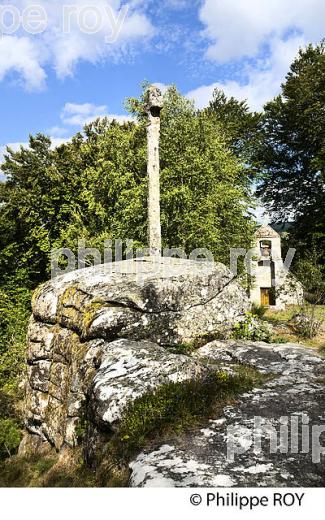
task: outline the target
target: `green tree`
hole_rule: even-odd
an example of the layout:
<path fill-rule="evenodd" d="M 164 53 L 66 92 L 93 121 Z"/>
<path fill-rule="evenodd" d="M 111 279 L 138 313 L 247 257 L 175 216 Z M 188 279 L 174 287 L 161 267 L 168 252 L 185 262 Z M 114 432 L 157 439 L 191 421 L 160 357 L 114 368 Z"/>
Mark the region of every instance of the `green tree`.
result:
<path fill-rule="evenodd" d="M 325 266 L 321 264 L 321 259 L 318 251 L 315 249 L 309 252 L 308 256 L 298 259 L 295 265 L 295 275 L 302 284 L 304 288 L 305 296 L 306 300 L 311 303 L 316 305 L 325 303 Z"/>
<path fill-rule="evenodd" d="M 223 91 L 217 88 L 213 93 L 213 97 L 207 109 L 208 113 L 213 114 L 223 129 L 228 146 L 253 174 L 257 171 L 256 156 L 256 148 L 259 135 L 257 131 L 261 121 L 262 114 L 250 110 L 246 101 L 239 101 L 233 97 L 227 97 Z"/>
<path fill-rule="evenodd" d="M 252 201 L 248 169 L 242 166 L 229 146 L 229 142 L 224 127 L 213 111 L 196 111 L 192 102 L 181 96 L 175 87 L 170 87 L 164 97 L 164 108 L 161 114 L 161 210 L 163 245 L 168 248 L 181 247 L 188 253 L 197 248 L 209 248 L 217 260 L 229 263 L 229 247 L 250 247 L 253 227 L 252 221 L 248 215 Z M 143 142 L 145 146 L 145 120 L 142 107 L 145 99 L 129 100 L 128 104 L 138 117 L 138 131 L 143 134 Z M 141 156 L 145 160 L 145 150 Z M 145 161 L 142 170 L 145 172 Z M 142 190 L 142 198 L 146 194 Z"/>
<path fill-rule="evenodd" d="M 79 239 L 85 239 L 87 246 L 102 248 L 105 239 L 133 239 L 136 246 L 147 246 L 147 214 L 146 121 L 141 112 L 142 100 L 138 100 L 133 111 L 138 116 L 138 121 L 121 124 L 115 121 L 97 120 L 88 125 L 69 142 L 53 150 L 49 138 L 40 134 L 30 138 L 29 147 L 15 151 L 8 149 L 1 167 L 6 176 L 6 181 L 0 185 L 0 347 L 0 459 L 15 452 L 20 438 L 19 428 L 20 420 L 16 405 L 19 395 L 19 383 L 23 373 L 26 331 L 30 308 L 31 289 L 49 277 L 51 249 L 67 247 L 76 252 Z M 222 124 L 213 112 L 197 112 L 192 103 L 181 96 L 174 87 L 165 94 L 165 107 L 162 115 L 161 154 L 162 227 L 164 247 L 182 247 L 189 253 L 196 248 L 209 248 L 217 260 L 229 262 L 229 247 L 249 247 L 254 226 L 249 214 L 251 203 L 249 172 L 231 149 Z"/>
<path fill-rule="evenodd" d="M 16 152 L 9 150 L 2 168 L 8 179 L 0 188 L 0 223 L 5 232 L 1 237 L 0 272 L 6 278 L 8 274 L 24 276 L 32 287 L 49 276 L 50 254 L 52 248 L 69 247 L 76 252 L 78 239 L 84 238 L 89 246 L 103 247 L 104 239 L 133 239 L 138 246 L 146 246 L 147 225 L 146 122 L 141 112 L 141 99 L 137 106 L 138 121 L 121 125 L 107 120 L 98 120 L 89 125 L 70 142 L 52 151 L 49 138 L 42 135 L 31 137 L 29 149 L 22 148 Z M 217 260 L 229 262 L 229 247 L 249 247 L 253 225 L 248 213 L 251 202 L 249 173 L 231 150 L 223 127 L 214 113 L 196 111 L 191 102 L 182 97 L 173 86 L 165 95 L 165 107 L 162 114 L 161 155 L 162 225 L 164 247 L 183 247 L 188 253 L 194 248 L 205 247 L 211 250 Z"/>
<path fill-rule="evenodd" d="M 229 264 L 229 248 L 234 247 L 250 247 L 253 225 L 248 215 L 251 199 L 249 173 L 241 164 L 229 147 L 223 126 L 214 113 L 196 111 L 191 103 L 180 96 L 175 88 L 170 88 L 165 96 L 165 107 L 162 112 L 162 132 L 161 139 L 162 227 L 165 246 L 172 247 L 184 247 L 187 252 L 199 247 L 210 249 L 216 259 Z"/>
<path fill-rule="evenodd" d="M 29 148 L 22 148 L 18 151 L 7 150 L 4 163 L 1 167 L 8 179 L 0 186 L 0 224 L 2 231 L 0 239 L 0 274 L 5 279 L 14 274 L 24 278 L 26 284 L 34 285 L 44 280 L 48 272 L 50 251 L 54 240 L 60 236 L 61 230 L 69 219 L 78 181 L 77 165 L 72 159 L 69 146 L 63 146 L 56 150 L 50 150 L 51 143 L 50 139 L 43 135 L 39 134 L 34 137 L 30 137 Z"/>
<path fill-rule="evenodd" d="M 266 105 L 261 130 L 262 143 L 258 152 L 258 158 L 263 167 L 259 192 L 268 209 L 276 220 L 294 220 L 295 224 L 291 234 L 302 254 L 316 246 L 325 262 L 325 215 L 324 211 L 325 201 L 325 44 L 323 42 L 316 46 L 310 45 L 306 49 L 301 49 L 298 56 L 293 63 L 282 87 L 282 93 Z"/>

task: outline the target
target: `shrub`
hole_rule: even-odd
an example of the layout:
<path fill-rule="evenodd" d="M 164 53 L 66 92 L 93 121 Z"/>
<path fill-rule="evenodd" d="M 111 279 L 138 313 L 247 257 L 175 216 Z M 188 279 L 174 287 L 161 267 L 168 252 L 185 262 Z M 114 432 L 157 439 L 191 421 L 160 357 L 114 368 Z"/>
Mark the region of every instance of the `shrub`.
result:
<path fill-rule="evenodd" d="M 251 313 L 246 313 L 246 316 L 244 320 L 236 324 L 233 329 L 232 337 L 236 339 L 241 339 L 255 341 L 259 341 L 272 342 L 272 337 L 271 332 L 269 326 L 258 319 Z"/>
<path fill-rule="evenodd" d="M 18 384 L 21 379 L 24 369 L 26 329 L 30 313 L 30 291 L 24 288 L 18 287 L 11 283 L 4 287 L 0 287 L 0 460 L 3 460 L 16 452 L 20 441 L 21 436 L 19 424 L 20 422 L 18 408 L 18 402 L 21 397 Z"/>
<path fill-rule="evenodd" d="M 257 303 L 253 303 L 252 305 L 251 312 L 253 315 L 261 319 L 262 318 L 263 318 L 266 313 L 268 309 L 266 306 L 255 304 Z"/>
<path fill-rule="evenodd" d="M 295 332 L 305 338 L 313 339 L 317 335 L 320 330 L 322 326 L 322 321 L 316 319 L 314 313 L 309 314 L 303 313 L 305 312 L 301 312 L 294 315 L 291 320 L 291 325 L 294 331 Z"/>
<path fill-rule="evenodd" d="M 275 336 L 274 339 L 274 343 L 281 344 L 289 343 L 287 342 L 291 340 L 283 336 Z"/>
<path fill-rule="evenodd" d="M 2 460 L 9 456 L 10 457 L 16 452 L 20 442 L 21 438 L 21 433 L 19 428 L 17 424 L 14 420 L 10 419 L 0 419 L 0 460 Z"/>
<path fill-rule="evenodd" d="M 30 315 L 30 302 L 31 294 L 29 290 L 24 288 L 0 287 L 0 388 L 9 393 L 15 393 L 17 389 L 17 378 L 22 372 L 24 364 L 26 333 L 28 320 Z"/>

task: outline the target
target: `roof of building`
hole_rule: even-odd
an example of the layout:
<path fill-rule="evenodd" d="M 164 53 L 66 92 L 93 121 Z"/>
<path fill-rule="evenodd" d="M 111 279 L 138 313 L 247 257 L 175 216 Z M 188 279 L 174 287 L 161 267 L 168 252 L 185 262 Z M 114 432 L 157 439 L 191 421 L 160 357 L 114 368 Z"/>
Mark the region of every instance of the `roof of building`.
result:
<path fill-rule="evenodd" d="M 256 231 L 255 236 L 259 238 L 277 238 L 280 236 L 279 235 L 271 226 L 267 225 L 263 225 Z"/>

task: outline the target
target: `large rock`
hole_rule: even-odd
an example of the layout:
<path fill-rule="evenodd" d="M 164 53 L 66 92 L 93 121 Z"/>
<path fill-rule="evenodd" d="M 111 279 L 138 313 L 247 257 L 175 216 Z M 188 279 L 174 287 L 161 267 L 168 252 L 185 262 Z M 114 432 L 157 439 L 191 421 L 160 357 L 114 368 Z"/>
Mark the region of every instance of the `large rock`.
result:
<path fill-rule="evenodd" d="M 243 316 L 249 305 L 245 291 L 234 281 L 231 273 L 224 265 L 173 259 L 147 259 L 102 265 L 66 274 L 43 285 L 34 294 L 32 306 L 33 311 L 28 334 L 28 380 L 26 386 L 26 426 L 29 433 L 59 449 L 65 445 L 74 446 L 76 439 L 76 428 L 85 412 L 85 406 L 95 428 L 112 430 L 128 404 L 148 390 L 169 381 L 182 381 L 201 375 L 205 369 L 200 361 L 168 352 L 168 346 L 191 341 L 225 327 L 230 327 Z"/>
<path fill-rule="evenodd" d="M 101 364 L 93 380 L 90 396 L 92 404 L 92 409 L 96 414 L 98 422 L 111 425 L 120 419 L 122 413 L 128 403 L 160 385 L 171 382 L 180 382 L 203 376 L 208 371 L 200 362 L 186 355 L 172 354 L 156 344 L 147 341 L 135 342 L 128 340 L 117 340 L 107 346 L 103 354 Z"/>
<path fill-rule="evenodd" d="M 324 455 L 320 456 L 320 452 L 325 453 L 325 396 L 324 388 L 325 377 L 325 361 L 310 349 L 293 344 L 271 344 L 235 341 L 221 342 L 215 341 L 200 348 L 195 355 L 196 359 L 203 359 L 229 370 L 234 363 L 249 365 L 273 377 L 260 388 L 256 388 L 240 397 L 234 405 L 225 407 L 222 414 L 210 420 L 206 427 L 163 444 L 154 450 L 140 453 L 130 465 L 132 471 L 130 485 L 134 487 L 204 487 L 255 487 L 259 486 L 272 487 L 325 486 Z M 276 442 L 275 448 L 270 449 L 270 433 Z"/>
<path fill-rule="evenodd" d="M 37 290 L 33 299 L 33 315 L 39 321 L 51 324 L 56 324 L 74 331 L 84 340 L 95 338 L 102 338 L 110 341 L 118 338 L 149 339 L 163 345 L 168 345 L 190 341 L 209 332 L 215 332 L 221 326 L 232 325 L 250 306 L 244 289 L 234 281 L 232 273 L 222 264 L 217 264 L 169 258 L 145 258 L 107 264 L 73 272 L 50 281 Z"/>
<path fill-rule="evenodd" d="M 27 402 L 26 423 L 28 431 L 59 449 L 65 444 L 73 448 L 76 442 L 76 428 L 83 413 L 83 407 L 87 400 L 88 413 L 93 423 L 93 428 L 104 429 L 108 432 L 113 431 L 117 422 L 128 405 L 138 397 L 162 384 L 189 380 L 203 375 L 207 370 L 201 362 L 184 355 L 174 354 L 154 343 L 147 341 L 116 340 L 110 343 L 104 340 L 96 339 L 81 343 L 77 335 L 72 331 L 32 321 L 29 334 Z"/>

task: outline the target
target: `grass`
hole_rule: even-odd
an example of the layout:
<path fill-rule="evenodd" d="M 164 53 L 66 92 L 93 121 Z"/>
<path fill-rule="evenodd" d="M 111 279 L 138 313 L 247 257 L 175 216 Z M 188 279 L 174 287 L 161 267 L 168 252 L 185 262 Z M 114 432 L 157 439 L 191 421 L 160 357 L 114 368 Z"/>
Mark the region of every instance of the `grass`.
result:
<path fill-rule="evenodd" d="M 69 455 L 68 460 L 60 460 L 58 454 L 54 453 L 48 456 L 34 455 L 30 457 L 20 457 L 16 456 L 8 459 L 0 465 L 0 487 L 43 487 L 60 488 L 97 487 L 96 475 L 95 471 L 85 465 L 83 461 L 80 449 L 74 449 Z"/>
<path fill-rule="evenodd" d="M 287 306 L 285 310 L 272 310 L 268 309 L 264 316 L 266 320 L 276 324 L 283 324 L 289 322 L 293 315 L 301 311 L 301 307 L 293 305 L 289 305 L 291 306 Z M 315 317 L 320 320 L 325 320 L 325 305 L 317 305 L 315 312 Z"/>
<path fill-rule="evenodd" d="M 32 487 L 34 486 L 41 487 L 42 478 L 51 468 L 55 464 L 56 460 L 53 458 L 48 458 L 35 456 L 28 458 L 15 456 L 5 461 L 0 464 L 0 487 Z"/>
<path fill-rule="evenodd" d="M 325 342 L 323 343 L 321 343 L 318 347 L 318 349 L 320 353 L 321 354 L 325 356 Z"/>
<path fill-rule="evenodd" d="M 217 416 L 226 405 L 231 403 L 239 394 L 249 390 L 265 381 L 265 376 L 252 368 L 238 365 L 234 376 L 222 371 L 215 371 L 205 378 L 179 383 L 171 383 L 161 386 L 156 390 L 136 399 L 125 412 L 121 420 L 118 431 L 114 435 L 110 442 L 110 451 L 115 454 L 116 459 L 126 461 L 142 450 L 157 443 L 207 423 L 208 419 Z"/>
<path fill-rule="evenodd" d="M 278 337 L 281 342 L 299 343 L 309 347 L 318 349 L 320 353 L 325 355 L 325 333 L 324 326 L 315 338 L 309 339 L 304 338 L 293 331 L 289 323 L 294 314 L 298 313 L 302 309 L 298 306 L 287 306 L 286 310 L 281 310 L 277 311 L 268 309 L 263 318 L 265 320 L 272 324 L 275 328 L 274 333 L 276 341 Z M 315 319 L 325 322 L 325 305 L 317 305 L 315 311 Z"/>
<path fill-rule="evenodd" d="M 0 464 L 0 487 L 126 487 L 129 479 L 128 463 L 131 459 L 144 449 L 151 448 L 192 429 L 208 424 L 209 419 L 219 417 L 224 407 L 234 402 L 238 395 L 264 383 L 271 376 L 265 376 L 253 368 L 242 365 L 234 365 L 235 374 L 231 375 L 223 371 L 211 371 L 209 375 L 200 379 L 179 383 L 168 383 L 136 399 L 125 411 L 121 419 L 118 430 L 108 439 L 103 457 L 96 469 L 89 468 L 83 461 L 82 446 L 66 452 L 58 456 L 55 452 L 47 456 L 13 457 Z"/>

